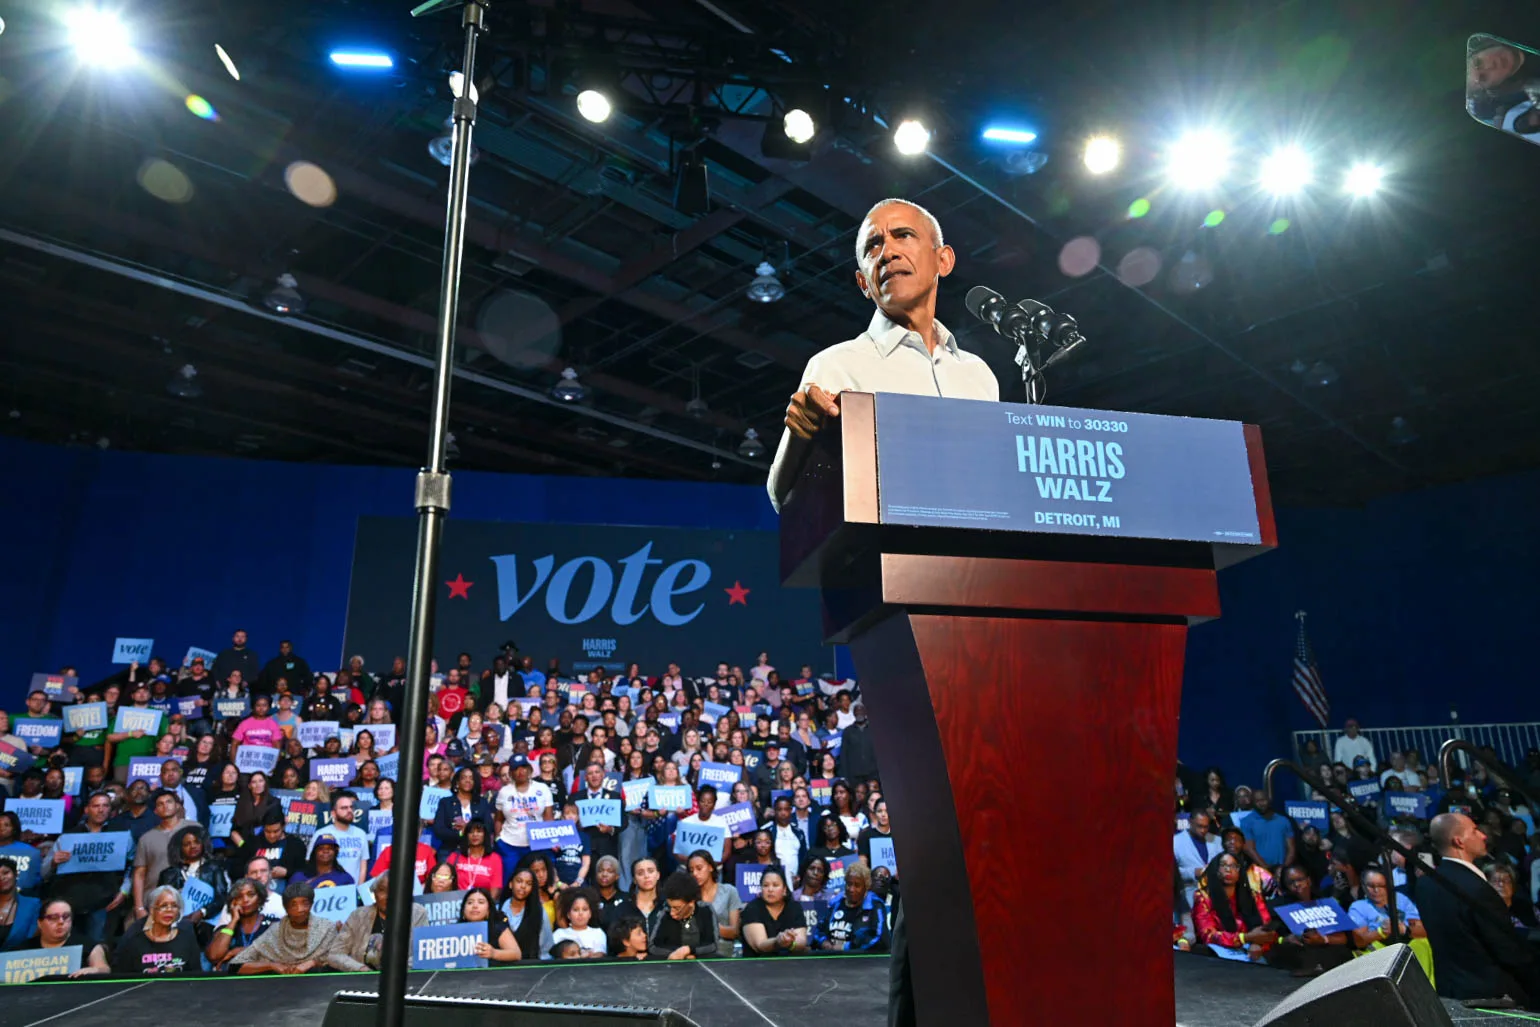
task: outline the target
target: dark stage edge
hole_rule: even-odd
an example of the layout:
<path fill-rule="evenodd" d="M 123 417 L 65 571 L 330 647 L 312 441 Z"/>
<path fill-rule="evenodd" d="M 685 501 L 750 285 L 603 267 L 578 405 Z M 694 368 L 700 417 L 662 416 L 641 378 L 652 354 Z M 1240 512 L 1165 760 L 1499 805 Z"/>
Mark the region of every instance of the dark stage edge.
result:
<path fill-rule="evenodd" d="M 852 957 L 591 965 L 533 964 L 490 970 L 413 972 L 408 985 L 415 995 L 675 1007 L 706 1027 L 803 1027 L 810 1022 L 836 1023 L 844 1027 L 879 1027 L 886 1022 L 887 957 Z M 7 986 L 0 990 L 0 1020 L 8 1027 L 163 1027 L 170 1023 L 239 1027 L 244 1024 L 307 1027 L 319 1024 L 334 992 L 376 990 L 374 974 L 328 974 L 302 977 L 225 978 L 132 982 L 76 982 Z M 1175 957 L 1176 1027 L 1248 1027 L 1302 982 L 1278 971 L 1194 956 Z M 1532 1014 L 1487 1014 L 1447 1004 L 1459 1027 L 1508 1027 L 1540 1020 Z M 1032 1013 L 1030 989 L 1023 987 L 1021 1024 L 1039 1024 Z M 1088 998 L 1082 1024 L 1099 1024 L 1094 998 Z M 1108 984 L 1116 986 L 1116 964 L 1107 964 Z"/>

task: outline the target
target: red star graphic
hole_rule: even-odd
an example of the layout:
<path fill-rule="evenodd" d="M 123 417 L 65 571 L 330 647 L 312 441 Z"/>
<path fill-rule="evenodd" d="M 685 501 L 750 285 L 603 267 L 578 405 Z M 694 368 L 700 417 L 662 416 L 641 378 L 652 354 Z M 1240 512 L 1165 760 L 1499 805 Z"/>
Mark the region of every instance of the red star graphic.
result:
<path fill-rule="evenodd" d="M 457 574 L 457 578 L 445 582 L 449 589 L 449 599 L 457 598 L 468 599 L 468 590 L 474 583 L 463 578 L 463 574 Z"/>
<path fill-rule="evenodd" d="M 751 590 L 743 587 L 739 581 L 735 580 L 733 587 L 723 590 L 729 595 L 729 605 L 740 604 L 747 606 L 746 599 Z"/>

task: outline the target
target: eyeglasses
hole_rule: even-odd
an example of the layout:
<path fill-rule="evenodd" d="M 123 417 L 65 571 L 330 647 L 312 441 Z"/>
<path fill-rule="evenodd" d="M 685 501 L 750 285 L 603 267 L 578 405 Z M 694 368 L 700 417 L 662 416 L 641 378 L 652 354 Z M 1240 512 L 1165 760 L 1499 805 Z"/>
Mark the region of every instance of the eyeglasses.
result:
<path fill-rule="evenodd" d="M 67 912 L 65 913 L 57 913 L 47 914 L 41 917 L 40 920 L 55 923 L 66 923 L 72 921 L 72 914 Z"/>

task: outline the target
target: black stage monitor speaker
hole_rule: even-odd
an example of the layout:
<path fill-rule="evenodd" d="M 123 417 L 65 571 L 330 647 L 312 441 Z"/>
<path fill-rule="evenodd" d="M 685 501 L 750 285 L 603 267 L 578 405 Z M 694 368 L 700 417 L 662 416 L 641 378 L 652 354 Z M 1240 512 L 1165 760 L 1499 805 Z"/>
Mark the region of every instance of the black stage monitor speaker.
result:
<path fill-rule="evenodd" d="M 1363 1024 L 1375 1027 L 1454 1027 L 1450 1016 L 1409 947 L 1400 943 L 1362 956 L 1317 978 L 1299 988 L 1258 1021 L 1256 1027 L 1321 1027 Z"/>
<path fill-rule="evenodd" d="M 406 996 L 404 1022 L 407 1027 L 441 1027 L 451 1023 L 456 1027 L 621 1027 L 625 1025 L 656 1025 L 660 1027 L 699 1027 L 694 1021 L 673 1009 L 489 1000 L 441 997 Z M 379 998 L 378 994 L 344 991 L 336 994 L 328 1007 L 322 1027 L 376 1027 Z"/>

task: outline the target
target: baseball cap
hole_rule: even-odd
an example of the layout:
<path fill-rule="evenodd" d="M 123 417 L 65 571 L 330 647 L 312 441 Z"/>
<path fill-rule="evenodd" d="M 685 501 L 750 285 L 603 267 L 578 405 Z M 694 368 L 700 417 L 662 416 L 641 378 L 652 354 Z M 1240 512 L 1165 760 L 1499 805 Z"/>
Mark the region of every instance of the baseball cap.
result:
<path fill-rule="evenodd" d="M 510 769 L 516 769 L 520 767 L 532 767 L 531 763 L 526 756 L 515 754 L 509 761 Z"/>
<path fill-rule="evenodd" d="M 335 835 L 328 832 L 318 834 L 312 846 L 312 850 L 323 845 L 329 845 L 340 849 L 340 845 Z"/>
<path fill-rule="evenodd" d="M 1363 756 L 1359 756 L 1354 759 L 1354 766 L 1356 767 L 1361 765 L 1365 766 L 1369 766 L 1369 760 Z"/>

